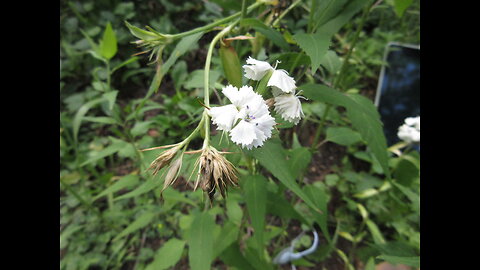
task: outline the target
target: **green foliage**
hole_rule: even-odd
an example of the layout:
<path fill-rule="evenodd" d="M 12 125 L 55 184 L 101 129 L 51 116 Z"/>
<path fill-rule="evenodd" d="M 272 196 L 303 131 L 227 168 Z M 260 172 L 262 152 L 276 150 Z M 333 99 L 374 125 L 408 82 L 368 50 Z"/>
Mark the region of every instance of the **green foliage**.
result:
<path fill-rule="evenodd" d="M 281 269 L 271 260 L 303 230 L 307 232 L 297 244 L 295 250 L 304 250 L 312 244 L 310 230 L 315 227 L 320 237 L 319 247 L 314 253 L 291 263 L 306 268 L 316 266 L 328 269 L 337 267 L 359 269 L 358 261 L 369 270 L 382 261 L 419 267 L 420 241 L 420 152 L 406 148 L 400 156 L 392 153 L 386 144 L 379 116 L 369 94 L 376 86 L 386 43 L 393 41 L 417 44 L 419 40 L 419 1 L 388 1 L 375 3 L 367 0 L 279 1 L 286 6 L 258 3 L 224 38 L 235 38 L 214 47 L 209 75 L 210 104 L 226 104 L 220 90 L 227 84 L 260 86 L 244 79 L 242 67 L 248 55 L 272 63 L 279 59 L 278 68 L 287 70 L 308 100 L 301 100 L 305 116 L 296 126 L 275 115 L 279 124 L 262 147 L 246 151 L 233 144 L 228 135 L 211 129 L 211 142 L 239 170 L 239 186 L 228 190 L 226 199 L 216 193 L 211 204 L 200 189 L 193 191 L 198 170 L 195 163 L 200 153 L 186 153 L 175 184 L 161 192 L 169 167 L 164 167 L 154 177 L 148 169 L 152 161 L 168 149 L 140 150 L 181 142 L 196 128 L 203 111 L 205 60 L 210 40 L 234 19 L 240 19 L 241 1 L 226 0 L 173 2 L 164 0 L 149 2 L 85 0 L 61 2 L 60 79 L 60 270 L 89 269 Z M 367 7 L 371 8 L 348 61 L 346 56 L 351 47 L 355 32 Z M 204 134 L 200 133 L 189 142 L 189 150 L 201 147 Z M 324 126 L 319 135 L 320 146 L 311 148 L 314 135 L 320 125 Z M 186 32 L 211 24 L 215 25 L 197 32 Z M 333 89 L 333 84 L 340 74 L 343 78 Z M 268 91 L 266 79 L 260 83 Z M 138 40 L 150 42 L 147 47 Z M 246 1 L 250 6 L 258 1 Z M 254 39 L 240 40 L 246 36 Z"/>

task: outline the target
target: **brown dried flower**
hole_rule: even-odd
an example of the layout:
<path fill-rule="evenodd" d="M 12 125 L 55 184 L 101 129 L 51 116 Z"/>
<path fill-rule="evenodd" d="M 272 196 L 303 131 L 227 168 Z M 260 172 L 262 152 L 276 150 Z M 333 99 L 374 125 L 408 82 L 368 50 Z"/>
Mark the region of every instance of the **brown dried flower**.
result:
<path fill-rule="evenodd" d="M 178 146 L 178 145 L 161 153 L 150 165 L 149 170 L 153 168 L 153 175 L 156 175 L 161 169 L 170 164 L 170 163 L 175 156 L 178 151 L 181 147 Z"/>
<path fill-rule="evenodd" d="M 195 185 L 194 190 L 196 190 L 199 184 L 203 191 L 208 193 L 210 200 L 212 200 L 217 188 L 225 199 L 226 194 L 226 190 L 229 185 L 234 186 L 238 185 L 237 169 L 220 153 L 216 149 L 211 147 L 208 147 L 203 150 L 201 155 L 197 161 L 199 165 L 199 173 Z"/>
<path fill-rule="evenodd" d="M 182 164 L 183 156 L 181 156 L 175 160 L 170 167 L 165 177 L 164 185 L 162 191 L 166 189 L 169 185 L 171 185 L 175 182 L 178 177 Z"/>

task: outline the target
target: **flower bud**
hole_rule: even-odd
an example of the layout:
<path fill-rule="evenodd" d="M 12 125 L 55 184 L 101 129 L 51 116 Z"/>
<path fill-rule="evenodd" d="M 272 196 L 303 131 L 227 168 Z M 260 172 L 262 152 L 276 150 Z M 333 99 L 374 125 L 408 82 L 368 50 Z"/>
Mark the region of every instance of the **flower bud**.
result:
<path fill-rule="evenodd" d="M 174 157 L 178 151 L 180 147 L 176 146 L 163 152 L 151 163 L 149 169 L 153 169 L 153 175 L 156 175 L 161 169 L 170 164 L 171 161 Z"/>
<path fill-rule="evenodd" d="M 162 191 L 166 189 L 169 185 L 173 185 L 173 184 L 176 180 L 178 178 L 179 172 L 181 168 L 182 164 L 182 160 L 183 160 L 182 156 L 181 156 L 175 160 L 170 167 L 166 175 L 163 188 Z"/>

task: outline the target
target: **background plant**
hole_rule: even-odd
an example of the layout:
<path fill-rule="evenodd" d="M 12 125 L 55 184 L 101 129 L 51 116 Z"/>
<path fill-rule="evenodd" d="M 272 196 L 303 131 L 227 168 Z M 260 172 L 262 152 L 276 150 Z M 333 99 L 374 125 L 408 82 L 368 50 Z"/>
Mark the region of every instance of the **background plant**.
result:
<path fill-rule="evenodd" d="M 242 14 L 242 1 L 158 1 L 140 2 L 108 1 L 61 1 L 60 155 L 61 269 L 225 269 L 276 269 L 290 267 L 273 265 L 271 259 L 303 230 L 315 226 L 320 236 L 320 245 L 316 252 L 294 262 L 298 269 L 371 269 L 383 260 L 419 267 L 419 152 L 408 150 L 398 157 L 382 145 L 383 135 L 377 132 L 369 135 L 365 127 L 380 129 L 376 112 L 371 104 L 386 44 L 391 41 L 419 44 L 419 1 L 277 1 L 262 3 Z M 248 56 L 271 62 L 280 60 L 279 68 L 288 70 L 309 100 L 302 104 L 306 117 L 295 127 L 283 122 L 273 137 L 260 149 L 226 156 L 240 171 L 240 189 L 230 189 L 226 199 L 216 198 L 212 208 L 206 208 L 202 191 L 186 187 L 196 156 L 186 155 L 177 183 L 160 194 L 164 178 L 146 173 L 149 164 L 162 150 L 143 152 L 137 150 L 179 142 L 187 137 L 200 120 L 203 109 L 197 99 L 203 100 L 206 58 L 210 42 L 226 22 L 208 30 L 180 37 L 162 48 L 161 57 L 154 58 L 132 43 L 136 40 L 124 21 L 143 30 L 146 24 L 159 33 L 177 35 L 222 20 L 238 13 L 243 18 L 224 38 L 246 35 L 256 39 L 220 41 L 213 47 L 207 84 L 218 91 L 228 82 L 238 82 L 238 73 L 228 68 L 243 64 Z M 219 149 L 240 153 L 240 149 L 212 129 L 212 143 Z M 216 91 L 211 91 L 211 104 L 225 104 Z M 300 240 L 301 249 L 310 245 L 311 237 L 305 236 Z M 199 137 L 190 142 L 192 148 L 200 148 L 203 140 Z M 245 7 L 255 5 L 255 1 L 245 1 Z"/>

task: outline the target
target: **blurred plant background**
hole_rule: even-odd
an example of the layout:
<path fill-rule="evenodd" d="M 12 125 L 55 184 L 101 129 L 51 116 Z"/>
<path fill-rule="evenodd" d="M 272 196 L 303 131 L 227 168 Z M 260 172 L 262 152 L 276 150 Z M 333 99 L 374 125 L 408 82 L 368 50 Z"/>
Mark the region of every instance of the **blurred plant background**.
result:
<path fill-rule="evenodd" d="M 195 157 L 187 154 L 178 182 L 160 195 L 163 179 L 160 175 L 153 177 L 145 169 L 161 150 L 139 153 L 139 149 L 175 143 L 184 139 L 199 121 L 203 108 L 197 100 L 203 97 L 203 69 L 208 46 L 216 31 L 206 33 L 194 42 L 166 46 L 162 54 L 165 62 L 177 53 L 163 77 L 158 91 L 152 91 L 152 81 L 156 71 L 155 64 L 132 42 L 136 41 L 124 21 L 141 28 L 147 25 L 159 32 L 171 34 L 184 32 L 215 21 L 240 11 L 243 2 L 231 0 L 176 1 L 158 0 L 134 1 L 99 0 L 64 1 L 60 2 L 60 58 L 60 190 L 60 269 L 200 269 L 201 264 L 217 269 L 290 269 L 290 265 L 273 265 L 272 258 L 304 230 L 316 228 L 320 236 L 319 248 L 312 254 L 292 262 L 299 269 L 374 269 L 384 262 L 403 264 L 412 269 L 419 268 L 420 243 L 419 194 L 420 154 L 413 149 L 398 156 L 390 153 L 387 166 L 392 179 L 386 177 L 385 169 L 365 141 L 364 133 L 353 125 L 349 115 L 339 106 L 329 110 L 328 104 L 307 95 L 310 100 L 302 104 L 306 117 L 296 126 L 281 125 L 273 138 L 264 146 L 272 156 L 266 158 L 259 152 L 254 152 L 262 167 L 258 186 L 242 180 L 248 175 L 245 162 L 240 153 L 226 156 L 240 170 L 240 187 L 229 190 L 227 198 L 216 197 L 211 208 L 204 210 L 205 200 L 201 190 L 193 191 L 187 182 Z M 256 39 L 231 42 L 242 65 L 248 56 L 263 60 L 281 60 L 279 67 L 286 68 L 298 83 L 316 83 L 330 87 L 342 68 L 342 79 L 336 87 L 347 93 L 363 95 L 373 101 L 386 44 L 392 41 L 411 44 L 420 43 L 419 0 L 356 1 L 358 8 L 348 16 L 342 8 L 323 16 L 324 21 L 347 16 L 346 20 L 332 36 L 330 46 L 315 73 L 310 72 L 310 59 L 296 43 L 295 34 L 306 32 L 313 1 L 279 1 L 255 9 L 248 17 L 259 19 L 241 27 Z M 220 55 L 217 50 L 213 55 L 210 75 L 212 87 L 219 90 L 228 82 Z M 281 174 L 290 176 L 303 193 L 322 213 L 315 212 L 285 184 Z M 212 131 L 212 139 L 217 148 L 240 152 L 237 147 Z M 297 251 L 311 246 L 311 233 L 306 233 L 297 244 Z M 363 24 L 347 66 L 343 65 L 360 24 Z M 317 1 L 320 7 L 331 2 L 344 8 L 349 1 L 332 1 Z M 275 26 L 274 21 L 294 2 L 298 3 Z M 219 95 L 212 92 L 211 104 L 223 104 Z M 260 197 L 252 197 L 248 190 L 262 191 Z M 372 7 L 363 21 L 363 6 Z M 322 132 L 316 137 L 319 125 L 324 125 Z M 200 145 L 202 140 L 194 140 L 191 145 Z"/>

